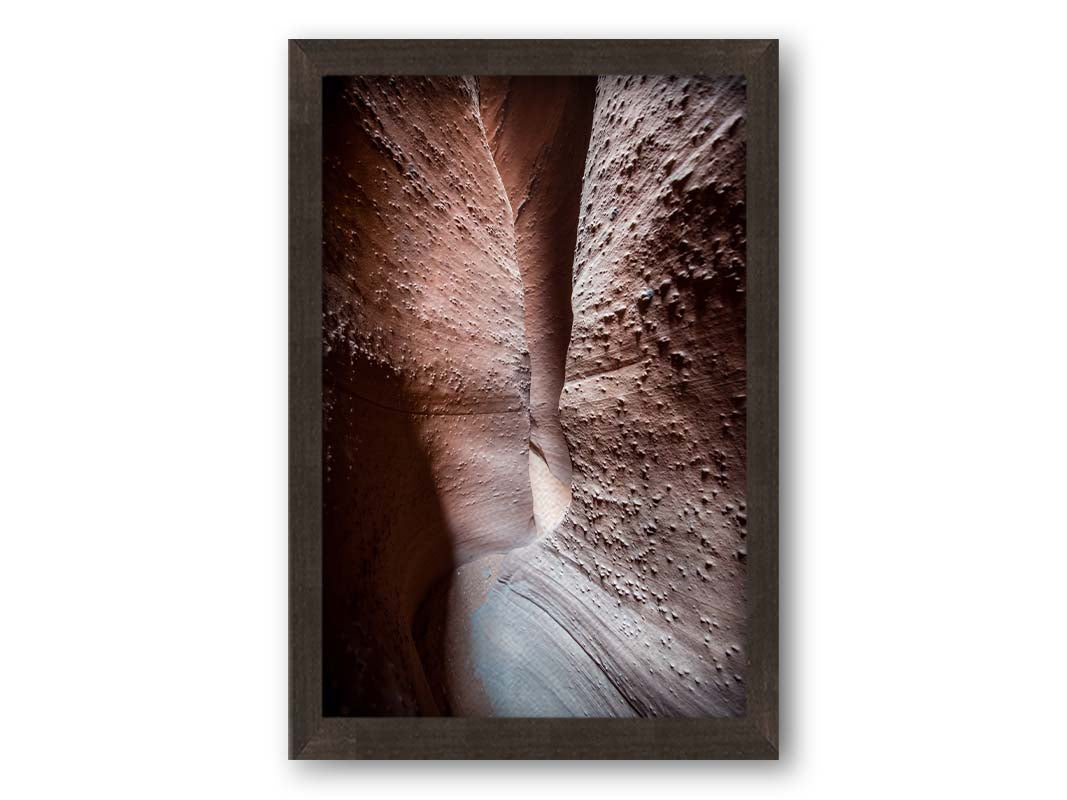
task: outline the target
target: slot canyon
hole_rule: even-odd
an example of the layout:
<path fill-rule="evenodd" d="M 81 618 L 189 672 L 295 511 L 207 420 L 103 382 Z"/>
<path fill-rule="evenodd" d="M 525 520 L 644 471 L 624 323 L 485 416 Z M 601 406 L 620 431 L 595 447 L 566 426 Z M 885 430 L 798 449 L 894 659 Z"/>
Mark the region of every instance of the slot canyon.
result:
<path fill-rule="evenodd" d="M 328 77 L 323 84 L 323 709 L 325 716 L 700 717 L 745 714 L 746 630 L 745 85 L 736 77 L 382 77 Z"/>

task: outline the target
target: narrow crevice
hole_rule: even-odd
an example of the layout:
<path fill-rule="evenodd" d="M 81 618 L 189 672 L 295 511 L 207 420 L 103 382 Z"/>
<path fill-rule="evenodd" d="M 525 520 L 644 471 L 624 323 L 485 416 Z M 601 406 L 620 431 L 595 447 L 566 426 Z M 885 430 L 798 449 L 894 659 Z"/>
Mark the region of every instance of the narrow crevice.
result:
<path fill-rule="evenodd" d="M 516 252 L 524 299 L 524 330 L 530 364 L 530 403 L 529 474 L 535 526 L 541 536 L 562 522 L 570 503 L 572 469 L 569 448 L 558 417 L 572 323 L 571 298 L 572 274 L 585 161 L 592 123 L 596 79 L 539 77 L 493 78 L 479 79 L 479 106 L 483 130 L 494 132 L 486 139 L 511 209 Z"/>

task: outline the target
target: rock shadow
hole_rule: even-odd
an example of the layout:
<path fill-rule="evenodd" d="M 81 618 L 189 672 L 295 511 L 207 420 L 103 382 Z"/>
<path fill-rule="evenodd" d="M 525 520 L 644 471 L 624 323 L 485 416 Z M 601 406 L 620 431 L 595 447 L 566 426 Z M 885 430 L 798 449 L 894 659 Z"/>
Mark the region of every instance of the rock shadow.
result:
<path fill-rule="evenodd" d="M 324 392 L 324 411 L 323 627 L 323 707 L 325 716 L 433 716 L 450 714 L 444 687 L 443 649 L 434 644 L 447 622 L 446 599 L 455 564 L 454 547 L 443 512 L 430 459 L 420 439 L 418 415 L 382 408 L 328 383 Z"/>

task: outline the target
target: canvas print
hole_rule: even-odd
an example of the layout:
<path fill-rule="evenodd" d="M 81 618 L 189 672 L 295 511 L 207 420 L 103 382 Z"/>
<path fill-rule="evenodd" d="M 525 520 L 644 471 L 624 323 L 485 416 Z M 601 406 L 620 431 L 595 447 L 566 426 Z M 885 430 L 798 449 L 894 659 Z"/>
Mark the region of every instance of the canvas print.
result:
<path fill-rule="evenodd" d="M 734 717 L 746 714 L 746 677 L 746 87 L 741 76 L 624 76 L 410 76 L 327 77 L 323 82 L 323 715 L 328 716 L 592 717 Z"/>

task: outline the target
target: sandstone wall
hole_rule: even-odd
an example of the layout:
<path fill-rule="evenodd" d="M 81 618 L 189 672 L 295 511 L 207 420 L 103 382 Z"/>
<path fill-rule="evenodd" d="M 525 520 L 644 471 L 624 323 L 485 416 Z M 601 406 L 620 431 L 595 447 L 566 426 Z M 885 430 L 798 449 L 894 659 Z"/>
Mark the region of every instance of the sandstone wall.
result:
<path fill-rule="evenodd" d="M 432 588 L 449 577 L 455 566 L 488 552 L 504 552 L 530 539 L 533 531 L 527 457 L 529 369 L 524 336 L 522 283 L 518 271 L 510 206 L 484 134 L 474 78 L 381 78 L 330 79 L 324 93 L 324 338 L 326 707 L 328 713 L 440 713 L 448 706 L 437 685 L 442 668 L 437 647 L 420 647 L 439 615 L 422 607 Z"/>

